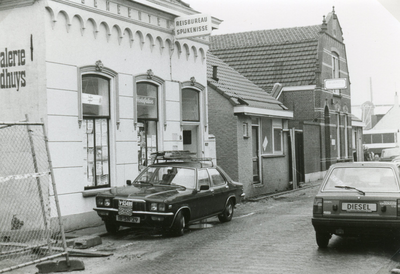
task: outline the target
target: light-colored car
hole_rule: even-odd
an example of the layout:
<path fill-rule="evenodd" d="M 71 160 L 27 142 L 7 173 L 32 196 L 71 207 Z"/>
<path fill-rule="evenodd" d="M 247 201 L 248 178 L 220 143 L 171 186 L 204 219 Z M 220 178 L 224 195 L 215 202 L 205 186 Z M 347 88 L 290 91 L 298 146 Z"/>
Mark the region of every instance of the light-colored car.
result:
<path fill-rule="evenodd" d="M 398 147 L 393 147 L 395 148 L 390 148 L 382 149 L 381 155 L 380 157 L 380 161 L 391 161 L 395 158 L 400 156 L 400 148 Z"/>
<path fill-rule="evenodd" d="M 399 235 L 400 229 L 400 190 L 399 167 L 400 163 L 396 162 L 357 162 L 353 163 L 343 163 L 332 165 L 328 171 L 314 200 L 312 223 L 314 227 L 318 246 L 322 248 L 327 247 L 330 239 L 333 234 L 340 236 L 381 235 L 386 235 L 391 232 Z"/>

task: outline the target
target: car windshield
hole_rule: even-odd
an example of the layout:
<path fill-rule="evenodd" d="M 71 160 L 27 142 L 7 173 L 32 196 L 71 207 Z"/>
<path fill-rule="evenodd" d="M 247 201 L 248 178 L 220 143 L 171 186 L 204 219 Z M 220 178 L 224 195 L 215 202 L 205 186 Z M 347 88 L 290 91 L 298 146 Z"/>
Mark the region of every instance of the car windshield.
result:
<path fill-rule="evenodd" d="M 153 185 L 157 184 L 162 185 L 181 186 L 188 189 L 195 189 L 195 170 L 193 169 L 182 167 L 176 167 L 168 166 L 166 167 L 149 167 L 142 172 L 136 179 L 134 183 L 149 184 Z"/>
<path fill-rule="evenodd" d="M 387 192 L 398 191 L 399 189 L 398 183 L 396 179 L 394 171 L 390 168 L 386 167 L 338 167 L 333 170 L 329 176 L 323 190 L 334 191 L 348 191 L 352 188 L 355 188 L 364 192 Z"/>

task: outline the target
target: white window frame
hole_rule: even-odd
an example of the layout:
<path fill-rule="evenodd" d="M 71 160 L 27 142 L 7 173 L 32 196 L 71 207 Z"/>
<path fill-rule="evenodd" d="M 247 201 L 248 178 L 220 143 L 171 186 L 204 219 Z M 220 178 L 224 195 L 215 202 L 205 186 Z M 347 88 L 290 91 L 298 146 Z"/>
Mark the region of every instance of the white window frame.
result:
<path fill-rule="evenodd" d="M 282 119 L 278 119 L 270 118 L 262 117 L 264 118 L 261 118 L 261 128 L 260 132 L 261 138 L 263 138 L 263 126 L 262 119 L 267 119 L 271 119 L 271 140 L 268 140 L 268 142 L 271 142 L 272 152 L 265 152 L 262 148 L 261 150 L 262 157 L 263 156 L 279 155 L 283 155 L 284 151 L 283 134 L 283 123 Z M 281 150 L 279 151 L 275 150 L 275 130 L 278 129 L 281 131 L 280 141 L 281 143 Z M 262 147 L 263 148 L 262 144 L 263 146 L 264 139 L 261 139 L 260 140 L 261 149 Z"/>
<path fill-rule="evenodd" d="M 340 78 L 340 70 L 339 59 L 339 55 L 337 53 L 333 52 L 332 55 L 332 78 L 335 79 Z M 335 94 L 340 94 L 340 90 L 338 89 L 336 89 L 331 91 Z"/>

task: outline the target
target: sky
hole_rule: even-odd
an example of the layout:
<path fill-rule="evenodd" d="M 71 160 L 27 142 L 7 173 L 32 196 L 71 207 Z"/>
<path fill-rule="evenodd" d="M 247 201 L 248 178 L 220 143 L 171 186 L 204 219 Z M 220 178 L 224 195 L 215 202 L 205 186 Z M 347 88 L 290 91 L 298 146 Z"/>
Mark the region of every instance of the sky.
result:
<path fill-rule="evenodd" d="M 393 104 L 395 93 L 400 91 L 400 16 L 396 17 L 396 13 L 400 11 L 400 0 L 395 0 L 183 0 L 194 9 L 202 13 L 210 15 L 224 21 L 220 25 L 218 30 L 214 30 L 212 35 L 242 32 L 257 30 L 287 28 L 322 24 L 323 16 L 332 11 L 333 5 L 343 32 L 344 41 L 346 48 L 348 66 L 351 85 L 352 105 L 360 105 L 366 101 L 371 100 L 371 88 L 373 104 L 378 105 Z"/>

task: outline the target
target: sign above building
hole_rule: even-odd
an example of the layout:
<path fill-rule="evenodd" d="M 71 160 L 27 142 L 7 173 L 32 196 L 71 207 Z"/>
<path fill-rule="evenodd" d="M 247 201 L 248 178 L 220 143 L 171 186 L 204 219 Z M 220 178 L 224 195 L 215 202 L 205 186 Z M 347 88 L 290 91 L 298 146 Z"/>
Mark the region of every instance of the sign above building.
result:
<path fill-rule="evenodd" d="M 325 79 L 324 81 L 324 85 L 325 89 L 332 89 L 334 90 L 339 89 L 343 89 L 347 88 L 347 79 L 345 78 L 338 78 L 334 79 Z"/>
<path fill-rule="evenodd" d="M 182 16 L 176 18 L 174 23 L 175 29 L 175 38 L 179 39 L 182 38 L 196 37 L 201 36 L 210 35 L 212 30 L 211 21 L 211 16 L 202 14 L 196 14 L 194 15 Z"/>

